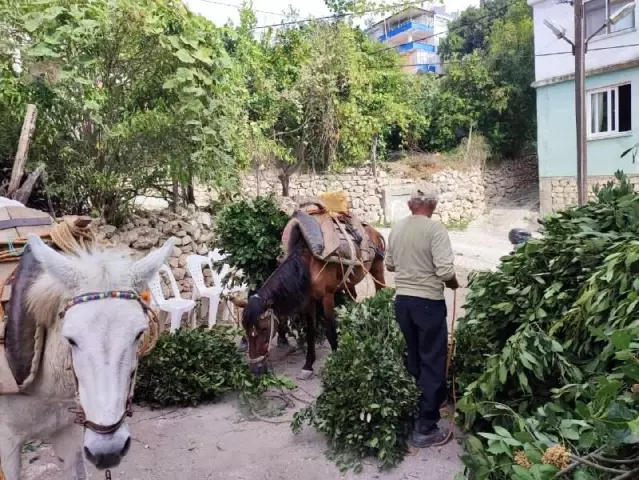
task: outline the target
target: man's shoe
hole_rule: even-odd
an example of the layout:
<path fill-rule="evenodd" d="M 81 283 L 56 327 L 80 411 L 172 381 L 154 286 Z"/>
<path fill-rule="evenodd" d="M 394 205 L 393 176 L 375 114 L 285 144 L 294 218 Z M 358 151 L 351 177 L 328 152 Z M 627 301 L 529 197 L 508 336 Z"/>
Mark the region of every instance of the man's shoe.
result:
<path fill-rule="evenodd" d="M 436 427 L 425 434 L 418 432 L 417 430 L 413 431 L 411 442 L 412 446 L 419 448 L 425 448 L 430 447 L 437 444 L 442 444 L 446 439 L 448 435 L 449 431 L 442 430 L 438 427 Z"/>

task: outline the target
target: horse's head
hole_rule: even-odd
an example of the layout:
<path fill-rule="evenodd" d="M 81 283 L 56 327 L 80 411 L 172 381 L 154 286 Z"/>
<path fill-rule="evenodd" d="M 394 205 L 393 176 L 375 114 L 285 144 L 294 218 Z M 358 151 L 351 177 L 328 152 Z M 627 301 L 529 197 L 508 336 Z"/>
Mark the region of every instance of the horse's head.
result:
<path fill-rule="evenodd" d="M 126 255 L 110 251 L 79 252 L 77 256 L 64 255 L 47 246 L 39 237 L 31 235 L 28 245 L 43 271 L 39 281 L 33 286 L 31 303 L 37 308 L 50 294 L 43 287 L 56 291 L 59 297 L 73 300 L 63 312 L 63 320 L 57 328 L 62 341 L 69 345 L 79 401 L 82 413 L 78 418 L 85 428 L 83 442 L 85 455 L 90 462 L 102 469 L 117 466 L 130 448 L 131 438 L 126 420 L 131 411 L 131 403 L 137 365 L 137 351 L 140 340 L 148 326 L 148 319 L 142 303 L 133 298 L 127 298 L 125 293 L 145 291 L 148 282 L 170 255 L 173 247 L 172 240 L 167 241 L 164 246 L 135 262 Z M 90 293 L 109 293 L 115 298 L 104 298 Z"/>
<path fill-rule="evenodd" d="M 249 297 L 248 301 L 237 303 L 244 309 L 242 321 L 242 325 L 245 330 L 248 342 L 249 365 L 252 373 L 256 375 L 266 373 L 267 369 L 267 363 L 270 343 L 278 328 L 278 319 L 269 311 L 269 307 L 266 301 L 256 294 Z"/>

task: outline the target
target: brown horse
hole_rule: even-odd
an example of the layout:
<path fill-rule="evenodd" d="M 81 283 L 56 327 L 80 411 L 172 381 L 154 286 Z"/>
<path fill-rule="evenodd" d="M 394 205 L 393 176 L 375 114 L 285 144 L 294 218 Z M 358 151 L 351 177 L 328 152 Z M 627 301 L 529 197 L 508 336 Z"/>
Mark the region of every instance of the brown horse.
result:
<path fill-rule="evenodd" d="M 300 237 L 276 270 L 255 293 L 243 304 L 244 310 L 242 322 L 249 341 L 249 361 L 253 374 L 265 373 L 272 338 L 279 328 L 277 317 L 300 315 L 306 323 L 306 339 L 307 343 L 306 360 L 300 378 L 307 379 L 313 375 L 313 366 L 315 359 L 316 323 L 318 308 L 323 309 L 327 338 L 333 351 L 337 349 L 337 330 L 335 318 L 335 293 L 345 290 L 351 297 L 355 298 L 355 286 L 363 280 L 368 272 L 374 278 L 377 291 L 384 285 L 384 267 L 385 243 L 381 234 L 370 225 L 364 226 L 369 239 L 370 260 L 352 268 L 348 280 L 344 278 L 350 269 L 339 263 L 324 262 L 314 257 L 303 239 Z M 272 315 L 266 315 L 268 310 L 272 310 Z"/>

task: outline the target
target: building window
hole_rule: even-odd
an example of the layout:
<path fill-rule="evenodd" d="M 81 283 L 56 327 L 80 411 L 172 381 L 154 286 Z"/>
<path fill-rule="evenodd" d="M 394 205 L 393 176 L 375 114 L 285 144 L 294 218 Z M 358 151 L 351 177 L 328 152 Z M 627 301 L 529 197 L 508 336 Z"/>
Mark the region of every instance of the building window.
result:
<path fill-rule="evenodd" d="M 591 91 L 588 92 L 588 130 L 591 137 L 598 137 L 630 131 L 632 127 L 631 122 L 631 84 L 625 84 Z"/>
<path fill-rule="evenodd" d="M 588 0 L 584 5 L 586 36 L 587 38 L 591 36 L 604 25 L 607 19 L 621 8 L 634 0 Z M 604 35 L 635 28 L 635 18 L 634 13 L 620 20 L 616 25 L 609 25 L 598 33 L 597 36 Z"/>

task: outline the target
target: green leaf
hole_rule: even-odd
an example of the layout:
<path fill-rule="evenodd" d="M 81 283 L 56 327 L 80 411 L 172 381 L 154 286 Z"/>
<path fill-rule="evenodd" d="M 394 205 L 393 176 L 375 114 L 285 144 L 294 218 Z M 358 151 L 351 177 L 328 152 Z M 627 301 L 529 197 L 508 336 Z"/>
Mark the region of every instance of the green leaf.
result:
<path fill-rule="evenodd" d="M 27 50 L 27 55 L 31 57 L 42 57 L 57 58 L 61 56 L 44 43 L 39 43 Z"/>
<path fill-rule="evenodd" d="M 616 330 L 618 331 L 613 332 L 611 336 L 611 340 L 617 350 L 627 350 L 630 346 L 631 340 L 632 342 L 632 337 L 626 331 L 620 330 Z"/>
<path fill-rule="evenodd" d="M 199 49 L 193 52 L 192 51 L 192 56 L 196 59 L 204 63 L 209 66 L 213 64 L 213 62 L 211 58 L 211 53 L 210 49 L 203 48 L 199 48 Z"/>
<path fill-rule="evenodd" d="M 39 12 L 33 12 L 28 14 L 24 21 L 24 27 L 27 32 L 32 33 L 36 31 L 41 26 L 45 19 L 43 14 Z"/>
<path fill-rule="evenodd" d="M 535 480 L 535 478 L 529 471 L 518 465 L 513 465 L 513 470 L 515 474 L 514 478 L 524 480 Z"/>
<path fill-rule="evenodd" d="M 185 63 L 191 64 L 195 63 L 195 59 L 185 50 L 183 49 L 179 49 L 178 51 L 173 54 L 181 61 Z"/>

